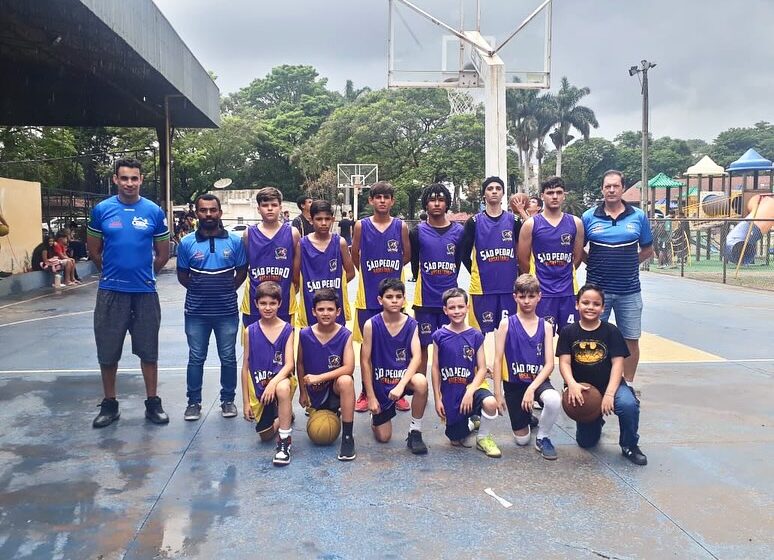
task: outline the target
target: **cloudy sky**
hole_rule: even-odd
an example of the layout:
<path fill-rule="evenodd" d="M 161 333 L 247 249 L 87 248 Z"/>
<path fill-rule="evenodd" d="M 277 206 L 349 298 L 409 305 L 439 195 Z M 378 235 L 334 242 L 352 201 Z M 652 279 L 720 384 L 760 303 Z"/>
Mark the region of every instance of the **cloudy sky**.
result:
<path fill-rule="evenodd" d="M 640 85 L 636 77 L 629 77 L 628 68 L 645 58 L 658 64 L 650 73 L 651 130 L 654 135 L 711 140 L 720 132 L 732 126 L 749 126 L 760 120 L 774 121 L 774 47 L 773 42 L 774 0 L 725 0 L 554 0 L 552 82 L 556 85 L 566 75 L 572 84 L 592 89 L 585 101 L 596 113 L 600 126 L 596 134 L 612 138 L 622 130 L 639 129 L 641 121 Z M 386 87 L 387 0 L 232 0 L 218 4 L 210 0 L 154 0 L 205 68 L 216 72 L 221 93 L 230 93 L 267 74 L 273 66 L 281 64 L 311 64 L 328 79 L 330 87 L 342 90 L 347 79 L 374 88 Z M 483 0 L 482 11 L 487 5 L 538 4 L 537 0 Z M 514 15 L 514 27 L 520 22 L 520 15 Z M 420 5 L 431 0 L 414 0 Z"/>

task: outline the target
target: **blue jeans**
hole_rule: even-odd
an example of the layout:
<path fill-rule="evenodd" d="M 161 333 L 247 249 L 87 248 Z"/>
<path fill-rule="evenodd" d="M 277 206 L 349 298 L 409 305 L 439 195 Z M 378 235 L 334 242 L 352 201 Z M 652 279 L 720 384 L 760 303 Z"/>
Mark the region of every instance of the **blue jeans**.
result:
<path fill-rule="evenodd" d="M 605 294 L 605 305 L 604 310 L 601 316 L 601 320 L 608 321 L 612 311 L 615 315 L 616 325 L 625 339 L 632 340 L 638 340 L 641 336 L 641 322 L 643 306 L 641 291 L 636 293 L 624 295 L 612 294 Z"/>
<path fill-rule="evenodd" d="M 618 417 L 620 429 L 619 443 L 621 447 L 632 447 L 638 444 L 639 437 L 638 433 L 640 402 L 636 399 L 633 389 L 622 381 L 614 397 L 614 413 Z M 580 447 L 587 448 L 595 446 L 600 438 L 604 420 L 601 416 L 598 420 L 590 423 L 576 423 L 576 441 Z"/>
<path fill-rule="evenodd" d="M 214 331 L 221 367 L 221 402 L 234 402 L 237 380 L 236 349 L 236 339 L 239 323 L 238 314 L 222 316 L 203 316 L 185 315 L 185 331 L 189 347 L 189 359 L 187 369 L 187 390 L 188 404 L 201 403 L 204 366 L 207 357 L 210 335 Z"/>

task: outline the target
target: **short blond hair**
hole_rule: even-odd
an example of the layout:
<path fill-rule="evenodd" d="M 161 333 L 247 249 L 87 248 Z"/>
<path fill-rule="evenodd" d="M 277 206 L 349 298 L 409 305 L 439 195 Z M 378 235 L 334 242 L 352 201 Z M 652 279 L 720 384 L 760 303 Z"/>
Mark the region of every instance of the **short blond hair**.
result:
<path fill-rule="evenodd" d="M 536 277 L 530 274 L 521 274 L 514 283 L 513 290 L 513 294 L 536 294 L 540 293 L 540 285 Z"/>

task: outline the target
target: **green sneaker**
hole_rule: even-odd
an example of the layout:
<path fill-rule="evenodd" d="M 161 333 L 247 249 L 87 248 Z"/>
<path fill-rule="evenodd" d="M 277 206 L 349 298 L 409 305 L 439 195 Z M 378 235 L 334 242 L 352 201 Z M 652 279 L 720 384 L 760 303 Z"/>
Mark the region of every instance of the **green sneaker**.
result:
<path fill-rule="evenodd" d="M 478 438 L 476 444 L 476 448 L 484 453 L 487 457 L 494 458 L 501 458 L 501 452 L 491 435 L 489 435 L 481 438 Z"/>

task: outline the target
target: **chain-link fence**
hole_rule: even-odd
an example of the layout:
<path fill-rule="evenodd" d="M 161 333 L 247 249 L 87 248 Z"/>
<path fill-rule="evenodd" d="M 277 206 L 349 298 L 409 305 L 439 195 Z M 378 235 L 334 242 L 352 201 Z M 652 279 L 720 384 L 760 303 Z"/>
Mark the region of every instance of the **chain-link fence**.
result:
<path fill-rule="evenodd" d="M 774 247 L 772 243 L 772 229 L 774 225 L 774 218 L 759 218 L 753 219 L 702 218 L 656 218 L 651 220 L 655 253 L 653 259 L 644 265 L 653 272 L 761 289 L 774 290 Z"/>

